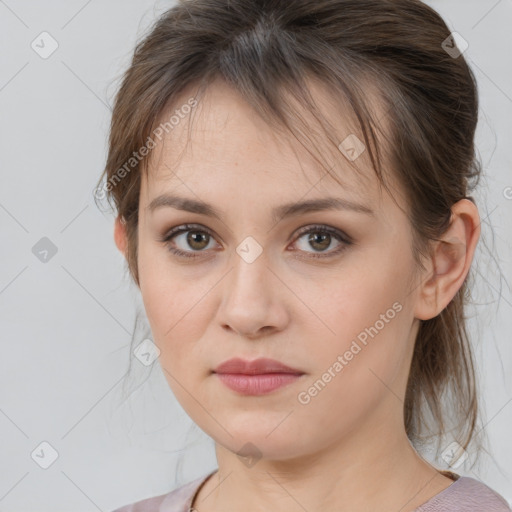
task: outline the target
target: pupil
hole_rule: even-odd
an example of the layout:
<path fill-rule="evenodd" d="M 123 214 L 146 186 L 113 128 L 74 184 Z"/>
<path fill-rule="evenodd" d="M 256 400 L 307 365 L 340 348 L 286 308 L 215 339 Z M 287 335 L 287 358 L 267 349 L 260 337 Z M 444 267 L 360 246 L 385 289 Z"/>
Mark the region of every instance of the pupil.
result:
<path fill-rule="evenodd" d="M 327 239 L 327 244 L 320 245 L 320 249 L 324 249 L 329 246 L 329 239 L 330 235 L 326 233 L 322 234 L 316 234 L 310 235 L 310 237 L 309 241 L 312 242 L 317 243 L 315 239 L 320 237 L 320 241 L 319 243 L 325 242 Z"/>
<path fill-rule="evenodd" d="M 198 248 L 203 248 L 201 245 L 201 241 L 205 242 L 204 241 L 208 235 L 205 233 L 194 232 L 190 232 L 187 240 L 191 247 Z M 199 245 L 199 247 L 196 246 L 197 242 Z M 199 239 L 196 242 L 195 238 Z"/>

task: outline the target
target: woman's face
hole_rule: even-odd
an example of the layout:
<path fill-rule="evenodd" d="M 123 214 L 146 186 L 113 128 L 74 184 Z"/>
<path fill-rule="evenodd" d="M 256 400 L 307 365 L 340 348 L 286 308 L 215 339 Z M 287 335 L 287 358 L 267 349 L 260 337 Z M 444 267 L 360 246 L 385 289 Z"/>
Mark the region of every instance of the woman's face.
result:
<path fill-rule="evenodd" d="M 297 140 L 280 138 L 228 87 L 217 82 L 194 108 L 194 121 L 189 128 L 188 108 L 176 106 L 180 119 L 152 152 L 149 177 L 142 180 L 138 234 L 138 263 L 140 288 L 162 367 L 172 391 L 194 422 L 217 442 L 235 452 L 253 444 L 258 455 L 277 460 L 315 453 L 365 431 L 385 433 L 389 429 L 403 428 L 403 398 L 418 322 L 413 315 L 417 292 L 411 280 L 414 270 L 411 248 L 411 231 L 407 218 L 385 192 L 380 193 L 366 150 L 354 162 L 365 177 L 355 172 L 341 151 L 332 165 L 343 186 L 326 173 Z M 214 369 L 223 362 L 235 357 L 251 361 L 261 357 L 273 359 L 297 370 L 302 375 L 289 378 L 283 386 L 261 394 L 249 394 L 230 388 Z M 328 198 L 358 204 L 360 208 L 299 209 L 301 203 Z M 207 203 L 219 216 L 184 209 L 197 203 Z M 339 116 L 332 118 L 339 130 L 340 143 L 350 134 Z M 193 224 L 167 241 L 162 241 L 172 228 Z M 181 198 L 172 205 L 160 196 Z M 293 206 L 284 218 L 282 205 Z M 190 96 L 183 95 L 183 106 Z"/>

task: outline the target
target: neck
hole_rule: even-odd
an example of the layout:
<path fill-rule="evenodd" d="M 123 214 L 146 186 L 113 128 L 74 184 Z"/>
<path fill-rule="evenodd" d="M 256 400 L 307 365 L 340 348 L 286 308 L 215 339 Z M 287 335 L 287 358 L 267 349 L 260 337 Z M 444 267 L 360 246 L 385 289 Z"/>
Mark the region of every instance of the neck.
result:
<path fill-rule="evenodd" d="M 217 512 L 231 510 L 290 512 L 340 511 L 395 510 L 402 512 L 411 512 L 454 482 L 439 472 L 419 456 L 408 440 L 403 425 L 389 425 L 383 420 L 391 415 L 383 407 L 383 417 L 375 419 L 366 429 L 362 427 L 355 429 L 340 442 L 328 444 L 311 454 L 303 454 L 292 459 L 280 460 L 270 459 L 263 454 L 262 458 L 252 460 L 240 458 L 237 454 L 216 443 L 216 455 L 219 469 L 204 485 L 194 500 L 193 507 L 197 512 Z"/>

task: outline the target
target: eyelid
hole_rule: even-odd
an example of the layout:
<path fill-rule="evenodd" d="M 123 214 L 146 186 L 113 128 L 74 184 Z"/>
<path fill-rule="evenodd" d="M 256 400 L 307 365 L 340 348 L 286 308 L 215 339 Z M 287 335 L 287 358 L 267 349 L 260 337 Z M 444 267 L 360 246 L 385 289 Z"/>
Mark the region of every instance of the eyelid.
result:
<path fill-rule="evenodd" d="M 339 256 L 351 246 L 354 245 L 353 239 L 343 231 L 337 228 L 324 224 L 309 224 L 300 228 L 294 232 L 293 239 L 298 240 L 305 234 L 317 232 L 327 233 L 335 238 L 340 244 L 339 248 L 325 252 L 314 252 L 296 250 L 292 251 L 297 253 L 292 256 L 300 260 L 313 261 L 324 260 L 328 262 L 329 260 L 334 259 Z"/>
<path fill-rule="evenodd" d="M 324 224 L 309 224 L 297 229 L 292 236 L 293 238 L 297 238 L 306 233 L 315 231 L 326 232 L 340 237 L 345 243 L 350 244 L 354 243 L 353 239 L 347 234 L 343 230 Z"/>
<path fill-rule="evenodd" d="M 210 229 L 205 226 L 200 224 L 190 223 L 185 223 L 174 227 L 166 231 L 162 237 L 157 240 L 160 242 L 169 245 L 172 238 L 189 231 L 194 231 L 207 233 L 210 237 L 216 240 L 216 235 Z M 185 251 L 192 254 L 196 252 L 198 256 L 204 251 Z M 176 249 L 176 252 L 186 252 L 179 250 L 181 249 Z"/>
<path fill-rule="evenodd" d="M 204 231 L 202 232 L 208 233 L 211 237 L 215 236 L 212 230 L 203 225 L 199 224 L 191 223 L 185 223 L 174 227 L 168 230 L 162 237 L 161 241 L 168 241 L 172 236 L 182 232 L 185 232 L 191 230 Z"/>
<path fill-rule="evenodd" d="M 305 252 L 310 256 L 298 256 L 304 259 L 312 258 L 314 259 L 335 257 L 337 255 L 349 246 L 354 244 L 353 239 L 342 230 L 325 224 L 307 224 L 294 231 L 289 240 L 296 240 L 305 234 L 312 232 L 323 232 L 332 235 L 344 245 L 341 248 L 329 251 L 325 253 L 319 252 Z M 167 231 L 158 241 L 163 243 L 169 245 L 172 238 L 182 233 L 193 230 L 206 233 L 216 240 L 216 236 L 212 230 L 201 224 L 193 223 L 185 223 L 174 227 Z M 193 259 L 202 256 L 202 252 L 206 255 L 210 251 L 184 251 L 174 248 L 169 250 L 177 255 L 181 255 L 185 258 Z"/>
<path fill-rule="evenodd" d="M 306 224 L 296 229 L 289 238 L 289 241 L 307 232 L 315 230 L 328 232 L 332 234 L 337 234 L 348 243 L 354 243 L 353 239 L 345 232 L 340 229 L 329 226 L 325 224 L 313 224 Z M 172 236 L 185 231 L 195 229 L 208 233 L 211 237 L 216 237 L 212 230 L 201 224 L 191 223 L 185 223 L 174 227 L 166 231 L 159 241 L 164 242 L 168 241 Z"/>

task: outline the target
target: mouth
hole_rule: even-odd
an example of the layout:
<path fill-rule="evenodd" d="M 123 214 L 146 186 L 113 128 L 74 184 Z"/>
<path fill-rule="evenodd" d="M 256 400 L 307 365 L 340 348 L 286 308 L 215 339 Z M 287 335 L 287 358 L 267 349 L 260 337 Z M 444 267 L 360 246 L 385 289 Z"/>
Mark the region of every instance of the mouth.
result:
<path fill-rule="evenodd" d="M 260 395 L 267 394 L 294 382 L 300 378 L 305 373 L 300 370 L 288 366 L 278 361 L 272 359 L 262 358 L 251 361 L 244 360 L 239 358 L 235 358 L 224 362 L 213 371 L 218 377 L 222 383 L 232 390 L 244 395 Z"/>

